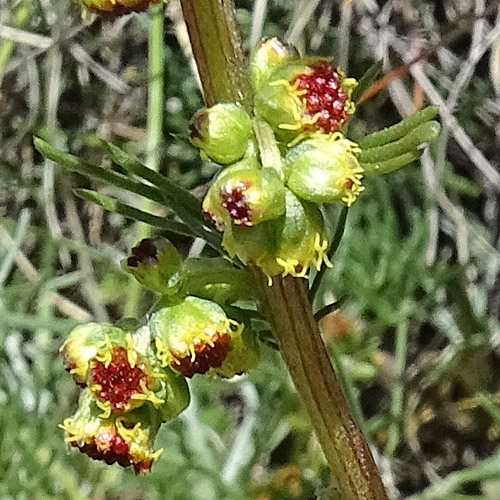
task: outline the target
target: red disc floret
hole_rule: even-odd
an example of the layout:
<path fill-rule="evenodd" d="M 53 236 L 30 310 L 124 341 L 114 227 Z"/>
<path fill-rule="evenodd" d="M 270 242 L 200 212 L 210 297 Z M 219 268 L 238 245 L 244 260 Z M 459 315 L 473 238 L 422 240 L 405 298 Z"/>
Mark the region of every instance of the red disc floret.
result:
<path fill-rule="evenodd" d="M 221 205 L 229 214 L 230 218 L 238 224 L 244 226 L 251 226 L 250 211 L 245 194 L 248 188 L 248 184 L 241 182 L 229 190 L 223 187 L 220 191 L 220 195 L 222 200 Z"/>
<path fill-rule="evenodd" d="M 95 363 L 91 370 L 92 381 L 101 387 L 96 393 L 101 400 L 109 402 L 115 411 L 122 411 L 126 410 L 132 395 L 144 392 L 141 383 L 143 380 L 146 386 L 150 383 L 150 378 L 136 365 L 132 368 L 128 358 L 126 349 L 123 347 L 114 347 L 112 351 L 112 357 L 109 363 L 99 361 Z"/>
<path fill-rule="evenodd" d="M 190 354 L 181 358 L 175 350 L 171 349 L 171 352 L 175 359 L 171 366 L 185 377 L 192 377 L 195 373 L 204 374 L 211 368 L 219 368 L 227 356 L 230 346 L 230 335 L 226 333 L 216 333 L 212 338 L 210 343 L 204 342 L 197 338 L 193 339 L 194 357 Z"/>
<path fill-rule="evenodd" d="M 91 458 L 95 460 L 101 460 L 110 465 L 116 463 L 123 467 L 133 466 L 136 473 L 146 473 L 150 471 L 153 461 L 148 459 L 141 462 L 134 462 L 133 457 L 129 454 L 130 448 L 126 440 L 119 435 L 110 428 L 102 431 L 96 435 L 92 441 L 83 443 L 76 441 L 72 443 L 72 446 L 77 447 L 81 452 L 86 454 Z"/>
<path fill-rule="evenodd" d="M 298 91 L 307 91 L 302 97 L 304 101 L 307 109 L 307 114 L 306 118 L 312 118 L 318 116 L 317 120 L 312 124 L 304 125 L 305 129 L 313 130 L 321 129 L 328 133 L 338 131 L 341 126 L 348 118 L 348 114 L 345 110 L 345 104 L 348 99 L 348 94 L 341 86 L 342 80 L 342 76 L 332 65 L 325 61 L 309 66 L 313 71 L 309 74 L 300 74 L 290 83 L 297 86 Z"/>

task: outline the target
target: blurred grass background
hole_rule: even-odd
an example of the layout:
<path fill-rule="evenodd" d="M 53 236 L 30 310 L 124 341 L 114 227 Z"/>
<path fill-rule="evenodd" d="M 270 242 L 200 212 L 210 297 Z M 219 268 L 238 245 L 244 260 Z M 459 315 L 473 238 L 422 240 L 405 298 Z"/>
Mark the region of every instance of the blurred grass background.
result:
<path fill-rule="evenodd" d="M 500 285 L 499 208 L 500 26 L 497 0 L 353 0 L 241 0 L 236 2 L 247 51 L 261 35 L 283 37 L 310 53 L 329 55 L 351 75 L 359 78 L 374 61 L 383 60 L 385 74 L 428 52 L 374 97 L 361 105 L 349 131 L 353 138 L 391 124 L 427 103 L 440 104 L 443 132 L 437 144 L 416 164 L 385 178 L 366 181 L 368 189 L 349 212 L 346 234 L 320 291 L 317 307 L 341 298 L 343 308 L 322 320 L 324 335 L 356 415 L 370 439 L 391 499 L 500 499 L 500 379 L 499 346 Z M 56 146 L 102 166 L 110 163 L 96 138 L 107 139 L 141 158 L 146 159 L 148 14 L 126 16 L 113 23 L 81 20 L 79 9 L 66 0 L 2 0 L 0 12 L 0 499 L 257 500 L 329 498 L 327 468 L 278 354 L 267 349 L 261 367 L 249 376 L 227 382 L 192 379 L 194 402 L 184 416 L 162 427 L 157 444 L 165 450 L 149 477 L 137 477 L 117 466 L 109 467 L 66 449 L 58 424 L 75 410 L 77 390 L 63 369 L 57 350 L 71 327 L 81 321 L 115 321 L 130 311 L 129 280 L 118 264 L 137 240 L 137 228 L 131 221 L 74 198 L 71 189 L 91 187 L 86 179 L 56 166 L 35 152 L 31 137 L 38 134 Z M 201 196 L 214 171 L 184 140 L 189 117 L 202 105 L 178 4 L 172 0 L 167 7 L 165 42 L 165 138 L 160 153 L 161 172 Z M 200 251 L 190 239 L 167 234 L 185 255 Z M 146 294 L 139 305 L 143 314 L 153 302 Z M 106 195 L 113 189 L 107 186 L 92 185 Z"/>

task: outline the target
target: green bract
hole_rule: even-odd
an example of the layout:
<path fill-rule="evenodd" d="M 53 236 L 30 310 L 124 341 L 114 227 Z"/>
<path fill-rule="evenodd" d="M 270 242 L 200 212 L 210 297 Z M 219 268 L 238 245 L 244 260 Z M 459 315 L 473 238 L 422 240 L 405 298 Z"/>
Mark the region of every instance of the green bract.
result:
<path fill-rule="evenodd" d="M 246 151 L 248 143 L 253 134 L 251 118 L 243 107 L 234 103 L 219 103 L 209 108 L 205 108 L 197 112 L 194 116 L 189 127 L 191 143 L 200 149 L 207 158 L 223 165 L 234 163 L 243 157 Z"/>
<path fill-rule="evenodd" d="M 276 38 L 268 39 L 264 38 L 257 44 L 252 53 L 249 68 L 249 77 L 254 92 L 258 92 L 268 80 L 270 74 L 276 67 L 299 57 L 298 51 L 291 45 L 285 44 Z"/>
<path fill-rule="evenodd" d="M 356 144 L 337 134 L 329 136 L 319 136 L 304 141 L 288 151 L 284 167 L 287 178 L 288 187 L 298 196 L 305 200 L 317 203 L 338 201 L 342 201 L 349 206 L 355 201 L 357 196 L 365 188 L 360 184 L 363 176 L 363 169 L 357 161 L 356 154 L 360 151 Z"/>

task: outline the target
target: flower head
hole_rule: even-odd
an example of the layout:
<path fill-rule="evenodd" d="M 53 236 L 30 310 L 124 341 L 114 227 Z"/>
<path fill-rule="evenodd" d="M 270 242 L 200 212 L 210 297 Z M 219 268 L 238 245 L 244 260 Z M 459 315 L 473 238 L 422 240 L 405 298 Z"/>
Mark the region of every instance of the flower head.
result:
<path fill-rule="evenodd" d="M 84 10 L 84 15 L 88 12 L 98 14 L 105 19 L 112 20 L 119 16 L 129 14 L 133 12 L 142 12 L 147 10 L 151 4 L 160 3 L 164 0 L 77 0 Z"/>
<path fill-rule="evenodd" d="M 234 226 L 224 233 L 223 244 L 230 255 L 237 256 L 244 264 L 251 263 L 258 267 L 272 280 L 272 276 L 279 274 L 285 276 L 289 274 L 296 277 L 307 277 L 308 270 L 313 265 L 318 271 L 323 264 L 332 266 L 327 256 L 328 242 L 325 232 L 323 219 L 320 211 L 314 204 L 301 200 L 287 188 L 286 193 L 286 211 L 283 216 L 275 220 L 266 222 L 254 227 L 248 228 Z"/>
<path fill-rule="evenodd" d="M 285 169 L 287 177 L 287 185 L 295 194 L 305 200 L 318 203 L 337 201 L 342 201 L 348 206 L 352 205 L 359 194 L 365 188 L 360 184 L 363 176 L 363 169 L 357 161 L 356 155 L 360 150 L 355 143 L 343 138 L 341 134 L 337 133 L 328 136 L 320 135 L 304 141 L 288 151 L 285 163 Z"/>
<path fill-rule="evenodd" d="M 132 249 L 132 254 L 127 260 L 123 262 L 123 267 L 135 277 L 141 284 L 154 291 L 167 295 L 177 292 L 180 285 L 180 278 L 179 271 L 181 264 L 181 257 L 175 248 L 167 239 L 160 237 L 143 239 L 137 246 Z"/>
<path fill-rule="evenodd" d="M 255 225 L 267 220 L 275 219 L 285 212 L 285 187 L 276 171 L 268 168 L 264 169 L 255 168 L 253 164 L 256 160 L 248 161 L 244 160 L 222 171 L 211 187 L 203 203 L 204 213 L 215 223 L 218 228 L 222 228 L 232 223 L 246 227 Z"/>
<path fill-rule="evenodd" d="M 243 326 L 228 318 L 223 309 L 214 302 L 194 297 L 188 297 L 178 305 L 163 308 L 152 315 L 149 324 L 152 333 L 155 338 L 157 356 L 163 366 L 167 366 L 186 377 L 192 377 L 195 373 L 203 374 L 214 368 L 218 368 L 222 366 L 231 348 L 232 343 L 242 334 Z"/>
<path fill-rule="evenodd" d="M 197 112 L 192 119 L 190 125 L 190 140 L 193 145 L 199 148 L 205 157 L 217 163 L 225 165 L 233 163 L 243 158 L 249 141 L 253 134 L 251 118 L 242 106 L 235 103 L 219 103 L 209 108 L 205 108 Z"/>
<path fill-rule="evenodd" d="M 105 419 L 99 416 L 100 411 L 89 392 L 84 392 L 81 396 L 78 410 L 74 416 L 65 420 L 62 426 L 65 433 L 67 443 L 96 460 L 102 460 L 109 464 L 117 463 L 123 467 L 132 466 L 136 473 L 148 473 L 151 469 L 153 463 L 161 455 L 161 450 L 155 451 L 153 445 L 161 420 L 160 412 L 150 407 L 144 408 L 119 416 L 114 415 Z"/>
<path fill-rule="evenodd" d="M 87 387 L 96 400 L 96 404 L 101 408 L 103 417 L 107 418 L 113 413 L 124 413 L 149 402 L 157 408 L 163 407 L 166 403 L 165 399 L 172 383 L 176 384 L 165 370 L 160 367 L 147 340 L 142 342 L 140 332 L 132 334 L 116 327 L 92 323 L 78 327 L 71 332 L 61 349 L 65 361 L 76 382 Z"/>
<path fill-rule="evenodd" d="M 268 122 L 274 130 L 278 140 L 292 145 L 315 132 L 332 133 L 339 131 L 348 118 L 355 110 L 354 102 L 350 98 L 352 91 L 357 84 L 356 80 L 352 78 L 346 78 L 341 70 L 332 66 L 329 62 L 323 59 L 303 59 L 279 66 L 271 74 L 267 82 L 256 95 L 255 100 L 256 110 L 260 118 Z"/>

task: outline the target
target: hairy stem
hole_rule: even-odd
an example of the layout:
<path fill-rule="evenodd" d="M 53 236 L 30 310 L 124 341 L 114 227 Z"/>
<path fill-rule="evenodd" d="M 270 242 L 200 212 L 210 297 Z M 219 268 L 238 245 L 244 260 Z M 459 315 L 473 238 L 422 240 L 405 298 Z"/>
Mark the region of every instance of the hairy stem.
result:
<path fill-rule="evenodd" d="M 305 292 L 305 281 L 293 278 L 275 278 L 273 286 L 268 286 L 268 279 L 256 268 L 252 269 L 261 299 L 263 308 L 300 396 L 308 413 L 315 431 L 332 471 L 338 496 L 343 500 L 363 499 L 368 500 L 384 500 L 386 496 L 381 480 L 368 447 L 347 405 L 321 337 Z M 235 100 L 249 105 L 250 95 L 245 74 L 245 61 L 241 50 L 232 0 L 181 0 L 182 6 L 205 95 L 207 106 L 219 101 Z"/>

